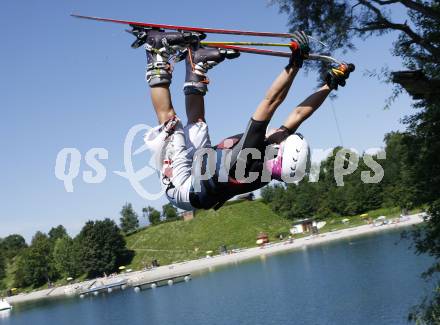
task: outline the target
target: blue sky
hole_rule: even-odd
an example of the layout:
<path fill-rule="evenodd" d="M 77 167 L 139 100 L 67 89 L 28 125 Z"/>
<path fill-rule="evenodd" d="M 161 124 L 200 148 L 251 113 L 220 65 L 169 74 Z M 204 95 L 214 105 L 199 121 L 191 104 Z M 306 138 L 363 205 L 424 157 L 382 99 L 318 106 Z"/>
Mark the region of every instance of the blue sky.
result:
<path fill-rule="evenodd" d="M 265 31 L 286 31 L 287 16 L 279 14 L 277 6 L 268 6 L 265 0 L 243 2 L 226 0 L 209 3 L 205 1 L 169 1 L 165 3 L 148 1 L 24 1 L 3 1 L 0 5 L 0 32 L 2 43 L 0 66 L 0 104 L 2 114 L 0 132 L 1 161 L 0 186 L 1 205 L 0 214 L 0 237 L 13 233 L 21 233 L 28 239 L 38 230 L 47 231 L 53 226 L 63 224 L 71 234 L 76 234 L 88 219 L 117 218 L 122 205 L 131 201 L 138 212 L 146 205 L 161 207 L 165 200 L 147 202 L 136 193 L 127 180 L 112 172 L 123 170 L 123 145 L 126 134 L 132 126 L 142 123 L 154 126 L 156 122 L 144 77 L 145 57 L 143 50 L 130 49 L 132 38 L 121 25 L 99 23 L 71 18 L 68 14 L 73 13 L 150 22 Z M 357 43 L 357 51 L 343 55 L 344 60 L 355 63 L 358 69 L 352 76 L 334 104 L 345 146 L 362 151 L 372 147 L 382 147 L 384 134 L 392 130 L 402 129 L 399 119 L 412 112 L 410 98 L 404 93 L 389 110 L 383 110 L 385 100 L 390 93 L 391 87 L 365 75 L 365 71 L 387 66 L 392 69 L 401 69 L 401 62 L 389 53 L 396 34 L 388 34 L 383 37 Z M 239 59 L 224 63 L 210 72 L 211 85 L 209 93 L 206 97 L 208 121 L 213 142 L 242 131 L 254 109 L 273 79 L 286 63 L 284 59 L 243 54 Z M 76 147 L 84 156 L 89 149 L 97 147 L 107 148 L 109 159 L 103 162 L 108 172 L 105 181 L 99 184 L 85 184 L 81 177 L 74 180 L 74 193 L 66 193 L 62 182 L 55 177 L 54 169 L 57 153 L 64 147 Z M 326 149 L 340 144 L 330 103 L 328 102 L 299 129 L 307 138 L 312 148 Z M 312 72 L 307 75 L 303 72 L 297 77 L 293 89 L 273 120 L 273 125 L 278 126 L 293 107 L 316 87 L 316 73 Z M 181 64 L 176 66 L 172 89 L 176 109 L 183 116 L 184 112 L 182 88 L 185 67 Z M 145 184 L 146 190 L 157 191 L 159 187 L 157 177 L 150 177 Z M 209 35 L 210 40 L 244 40 L 239 38 Z M 91 169 L 82 160 L 80 172 Z M 137 159 L 137 168 L 145 164 Z"/>

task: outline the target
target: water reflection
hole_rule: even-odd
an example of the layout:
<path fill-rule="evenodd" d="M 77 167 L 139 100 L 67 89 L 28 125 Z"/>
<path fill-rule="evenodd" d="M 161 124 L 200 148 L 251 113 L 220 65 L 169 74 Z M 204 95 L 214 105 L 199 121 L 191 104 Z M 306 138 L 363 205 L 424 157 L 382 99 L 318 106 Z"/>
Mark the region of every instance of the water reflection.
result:
<path fill-rule="evenodd" d="M 4 319 L 9 317 L 11 313 L 11 310 L 2 310 L 4 311 L 0 311 L 0 319 Z"/>
<path fill-rule="evenodd" d="M 327 324 L 385 325 L 394 324 L 405 324 L 409 309 L 420 301 L 426 289 L 433 287 L 418 276 L 434 262 L 426 256 L 418 256 L 408 249 L 408 243 L 394 244 L 400 237 L 400 232 L 393 232 L 336 241 L 319 246 L 309 245 L 300 250 L 268 255 L 241 262 L 209 268 L 193 273 L 194 281 L 135 293 L 131 290 L 81 299 L 48 300 L 16 305 L 8 320 L 0 320 L 0 324 L 17 325 L 70 325 L 75 324 L 118 325 L 175 324 L 184 325 L 207 324 L 292 324 L 295 318 L 295 323 L 304 325 Z"/>

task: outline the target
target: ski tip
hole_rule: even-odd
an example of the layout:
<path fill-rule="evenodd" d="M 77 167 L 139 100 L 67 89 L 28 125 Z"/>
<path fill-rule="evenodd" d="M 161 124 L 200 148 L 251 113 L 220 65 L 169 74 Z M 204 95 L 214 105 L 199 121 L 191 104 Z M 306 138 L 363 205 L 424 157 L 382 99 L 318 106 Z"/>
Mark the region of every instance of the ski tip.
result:
<path fill-rule="evenodd" d="M 94 17 L 88 16 L 72 13 L 71 12 L 70 16 L 75 18 L 86 19 L 97 19 Z"/>
<path fill-rule="evenodd" d="M 76 14 L 71 14 L 72 17 L 77 18 L 90 20 L 103 22 L 107 22 L 123 24 L 130 25 L 143 25 L 143 23 L 139 23 L 135 22 L 121 20 L 106 18 L 91 16 L 82 15 Z"/>
<path fill-rule="evenodd" d="M 76 18 L 85 19 L 101 21 L 114 21 L 116 20 L 105 18 L 97 17 L 93 16 L 89 16 L 77 14 L 72 13 L 70 16 Z"/>

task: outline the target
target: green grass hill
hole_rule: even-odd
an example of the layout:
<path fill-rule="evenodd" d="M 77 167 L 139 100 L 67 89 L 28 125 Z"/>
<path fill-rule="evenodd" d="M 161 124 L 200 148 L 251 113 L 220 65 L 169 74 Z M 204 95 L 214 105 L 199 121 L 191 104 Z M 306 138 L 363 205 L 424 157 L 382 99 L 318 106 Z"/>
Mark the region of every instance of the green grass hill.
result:
<path fill-rule="evenodd" d="M 169 222 L 146 228 L 127 237 L 127 246 L 137 253 L 130 267 L 136 269 L 142 268 L 145 263 L 151 263 L 152 258 L 158 259 L 159 263 L 163 265 L 175 262 L 199 258 L 206 255 L 206 251 L 211 250 L 217 254 L 221 245 L 227 245 L 228 249 L 251 247 L 256 246 L 256 237 L 261 232 L 266 232 L 272 241 L 280 233 L 287 234 L 292 222 L 277 215 L 264 203 L 257 201 L 244 201 L 227 205 L 218 210 L 198 211 L 195 218 L 189 221 L 183 221 Z"/>

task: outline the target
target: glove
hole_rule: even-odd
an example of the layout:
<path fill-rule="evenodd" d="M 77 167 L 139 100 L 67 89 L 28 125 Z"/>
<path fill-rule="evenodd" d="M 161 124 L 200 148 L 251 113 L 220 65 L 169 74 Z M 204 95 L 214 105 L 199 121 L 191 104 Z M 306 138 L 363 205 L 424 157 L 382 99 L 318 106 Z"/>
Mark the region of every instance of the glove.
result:
<path fill-rule="evenodd" d="M 355 66 L 352 64 L 347 64 L 343 63 L 338 66 L 339 67 L 329 69 L 325 77 L 325 82 L 329 87 L 329 88 L 333 90 L 337 90 L 339 86 L 344 87 L 349 76 L 351 72 L 355 71 Z"/>
<path fill-rule="evenodd" d="M 304 59 L 308 57 L 310 51 L 309 42 L 308 36 L 302 31 L 296 31 L 292 36 L 292 40 L 290 46 L 292 52 L 289 63 L 289 66 L 294 66 L 300 68 L 302 67 Z"/>

